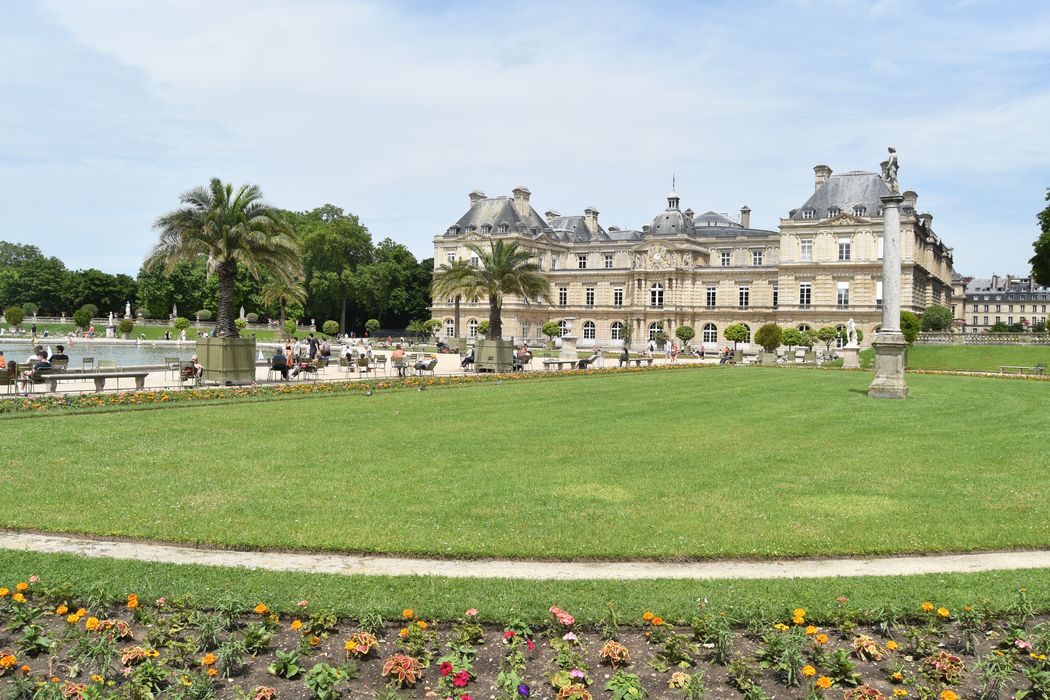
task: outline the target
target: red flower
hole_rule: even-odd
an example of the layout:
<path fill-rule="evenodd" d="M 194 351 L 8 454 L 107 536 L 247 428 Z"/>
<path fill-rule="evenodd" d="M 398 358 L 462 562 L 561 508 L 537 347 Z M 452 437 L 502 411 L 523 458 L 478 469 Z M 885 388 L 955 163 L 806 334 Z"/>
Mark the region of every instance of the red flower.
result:
<path fill-rule="evenodd" d="M 510 638 L 514 637 L 516 633 L 512 630 L 509 630 L 504 633 L 504 638 Z"/>
<path fill-rule="evenodd" d="M 464 670 L 456 674 L 453 679 L 453 683 L 454 687 L 462 688 L 467 686 L 470 680 L 470 675 L 468 671 Z"/>
<path fill-rule="evenodd" d="M 534 649 L 535 645 L 532 639 L 527 639 L 526 642 L 527 647 L 529 651 L 535 650 Z"/>
<path fill-rule="evenodd" d="M 439 667 L 439 674 L 443 677 L 448 676 L 452 672 L 453 668 L 452 664 L 449 662 L 442 662 Z"/>

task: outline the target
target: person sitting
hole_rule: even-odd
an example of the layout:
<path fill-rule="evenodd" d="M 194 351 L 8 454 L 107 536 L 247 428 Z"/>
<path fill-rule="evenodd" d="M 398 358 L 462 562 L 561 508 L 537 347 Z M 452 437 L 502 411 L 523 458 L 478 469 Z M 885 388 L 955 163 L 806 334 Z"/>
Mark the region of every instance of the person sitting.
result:
<path fill-rule="evenodd" d="M 406 362 L 405 361 L 405 352 L 402 346 L 402 344 L 398 343 L 392 352 L 390 357 L 392 365 L 397 371 L 397 377 L 405 377 Z"/>
<path fill-rule="evenodd" d="M 47 372 L 52 369 L 52 365 L 47 359 L 46 354 L 43 350 L 39 350 L 36 356 L 36 361 L 30 365 L 29 369 L 25 370 L 20 375 L 19 381 L 21 388 L 27 391 L 33 382 L 34 378 L 38 378 L 41 372 Z"/>
<path fill-rule="evenodd" d="M 6 366 L 6 359 L 4 355 L 3 351 L 0 351 L 0 368 L 5 368 Z"/>
<path fill-rule="evenodd" d="M 287 359 L 285 353 L 278 348 L 271 360 L 272 370 L 280 373 L 283 379 L 287 380 L 289 377 Z"/>
<path fill-rule="evenodd" d="M 67 354 L 65 354 L 65 349 L 63 345 L 56 345 L 57 351 L 56 353 L 52 354 L 50 359 L 52 362 L 56 361 L 64 361 L 68 362 L 69 358 Z"/>
<path fill-rule="evenodd" d="M 305 360 L 297 362 L 291 373 L 291 378 L 296 378 L 301 372 L 305 372 L 309 373 L 312 372 L 316 373 L 317 369 L 316 365 Z"/>
<path fill-rule="evenodd" d="M 191 361 L 191 365 L 194 373 L 194 377 L 198 379 L 202 378 L 204 373 L 204 367 L 200 363 L 197 355 L 193 354 Z"/>
<path fill-rule="evenodd" d="M 621 352 L 618 358 L 620 367 L 627 366 L 629 365 L 630 357 L 628 350 L 625 347 Z"/>
<path fill-rule="evenodd" d="M 469 366 L 475 364 L 475 348 L 471 347 L 468 352 L 464 357 L 461 362 L 461 369 L 465 369 Z"/>
<path fill-rule="evenodd" d="M 589 358 L 583 358 L 578 361 L 576 368 L 580 370 L 585 370 L 589 368 L 589 366 L 596 362 L 600 357 L 600 351 L 595 350 Z"/>

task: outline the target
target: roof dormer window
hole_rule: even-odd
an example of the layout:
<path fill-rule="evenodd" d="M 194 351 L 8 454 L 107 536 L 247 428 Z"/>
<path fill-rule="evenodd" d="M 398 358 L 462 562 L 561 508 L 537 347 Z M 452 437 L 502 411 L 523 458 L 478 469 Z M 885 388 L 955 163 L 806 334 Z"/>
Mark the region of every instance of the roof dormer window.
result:
<path fill-rule="evenodd" d="M 497 233 L 503 234 L 508 233 L 509 228 L 508 224 L 504 222 L 499 224 L 497 228 Z"/>
<path fill-rule="evenodd" d="M 801 215 L 801 219 L 812 219 L 815 213 L 814 210 L 806 209 L 807 210 L 802 210 Z"/>
<path fill-rule="evenodd" d="M 491 231 L 491 226 L 489 225 L 482 225 L 480 231 L 483 235 L 485 234 L 489 234 Z"/>
<path fill-rule="evenodd" d="M 838 216 L 842 211 L 837 207 L 830 207 L 828 210 L 828 216 L 833 217 Z"/>
<path fill-rule="evenodd" d="M 862 217 L 866 215 L 866 207 L 859 205 L 854 206 L 852 211 L 853 215 L 857 217 Z"/>

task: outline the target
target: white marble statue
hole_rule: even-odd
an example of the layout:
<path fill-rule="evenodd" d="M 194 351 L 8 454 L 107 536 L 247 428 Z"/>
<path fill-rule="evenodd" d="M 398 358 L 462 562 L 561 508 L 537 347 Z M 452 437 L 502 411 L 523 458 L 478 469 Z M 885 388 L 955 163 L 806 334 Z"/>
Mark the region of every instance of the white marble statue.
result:
<path fill-rule="evenodd" d="M 108 315 L 108 326 L 114 326 L 114 315 L 112 311 L 110 311 Z"/>
<path fill-rule="evenodd" d="M 887 160 L 882 163 L 882 172 L 883 178 L 892 193 L 896 195 L 900 193 L 897 176 L 899 167 L 896 150 L 893 146 L 888 148 L 889 155 Z"/>
<path fill-rule="evenodd" d="M 127 301 L 125 307 L 125 318 L 130 318 L 132 317 L 131 312 L 131 308 L 130 301 Z"/>
<path fill-rule="evenodd" d="M 847 341 L 846 345 L 849 347 L 856 347 L 858 344 L 856 325 L 852 317 L 848 321 L 846 331 L 847 337 Z"/>

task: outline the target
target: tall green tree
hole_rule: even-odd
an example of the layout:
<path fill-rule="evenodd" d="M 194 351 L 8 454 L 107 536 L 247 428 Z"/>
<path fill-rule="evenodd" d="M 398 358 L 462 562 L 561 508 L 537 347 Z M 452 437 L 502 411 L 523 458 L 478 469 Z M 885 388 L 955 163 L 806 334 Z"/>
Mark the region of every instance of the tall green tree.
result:
<path fill-rule="evenodd" d="M 316 318 L 338 318 L 342 329 L 348 328 L 347 316 L 353 290 L 362 280 L 353 278 L 358 266 L 373 263 L 373 249 L 371 235 L 356 216 L 344 212 L 341 208 L 328 204 L 308 212 L 293 213 L 288 217 L 302 239 L 305 286 L 309 294 L 306 310 Z"/>
<path fill-rule="evenodd" d="M 462 292 L 462 279 L 471 274 L 471 264 L 467 261 L 460 258 L 449 263 L 444 263 L 433 273 L 432 294 L 433 298 L 452 297 L 454 307 L 454 337 L 461 337 L 460 327 Z"/>
<path fill-rule="evenodd" d="M 43 254 L 37 246 L 29 244 L 12 243 L 7 241 L 0 241 L 0 269 L 7 268 L 19 268 L 30 259 L 43 258 Z"/>
<path fill-rule="evenodd" d="M 69 306 L 69 273 L 62 261 L 55 257 L 35 257 L 27 260 L 18 270 L 18 287 L 21 298 L 17 301 L 23 302 L 33 302 L 39 304 L 39 313 L 46 315 L 55 315 Z"/>
<path fill-rule="evenodd" d="M 1030 260 L 1034 281 L 1041 285 L 1050 286 L 1050 203 L 1037 215 L 1041 231 L 1041 234 L 1034 244 L 1035 255 Z M 1050 202 L 1050 188 L 1048 188 L 1045 200 Z"/>
<path fill-rule="evenodd" d="M 261 301 L 266 306 L 279 306 L 279 316 L 280 328 L 284 329 L 286 311 L 288 304 L 293 303 L 301 306 L 305 303 L 307 294 L 301 280 L 297 279 L 285 279 L 271 278 L 262 286 Z"/>
<path fill-rule="evenodd" d="M 160 232 L 160 239 L 145 262 L 147 268 L 161 267 L 170 271 L 182 261 L 206 258 L 210 273 L 216 274 L 218 281 L 217 313 L 214 336 L 239 338 L 234 309 L 234 290 L 239 266 L 243 266 L 257 279 L 264 269 L 277 278 L 292 279 L 301 273 L 302 260 L 299 243 L 291 228 L 282 220 L 277 211 L 263 201 L 261 192 L 256 185 L 243 185 L 235 191 L 233 186 L 213 177 L 207 187 L 198 187 L 183 194 L 179 199 L 185 206 L 161 216 L 154 225 Z"/>
<path fill-rule="evenodd" d="M 550 300 L 550 284 L 540 271 L 539 265 L 531 261 L 532 252 L 517 245 L 503 240 L 493 240 L 487 248 L 476 244 L 468 244 L 468 248 L 478 257 L 478 267 L 470 266 L 452 273 L 439 269 L 435 274 L 435 287 L 451 293 L 459 293 L 470 298 L 487 298 L 489 305 L 490 338 L 502 339 L 502 322 L 501 311 L 505 295 L 516 295 L 527 304 L 536 299 Z"/>

